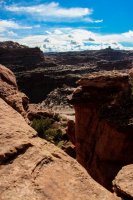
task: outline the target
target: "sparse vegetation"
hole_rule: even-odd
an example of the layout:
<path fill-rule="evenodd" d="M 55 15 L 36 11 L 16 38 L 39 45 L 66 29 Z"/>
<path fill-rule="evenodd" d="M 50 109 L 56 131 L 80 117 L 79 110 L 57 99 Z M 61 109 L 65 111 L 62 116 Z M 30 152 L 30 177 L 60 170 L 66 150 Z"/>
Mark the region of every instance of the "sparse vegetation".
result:
<path fill-rule="evenodd" d="M 32 127 L 38 132 L 38 136 L 57 145 L 58 145 L 58 144 L 63 138 L 63 133 L 59 126 L 57 122 L 59 120 L 58 116 L 55 122 L 55 119 L 48 118 L 42 119 L 34 119 L 32 123 Z"/>
<path fill-rule="evenodd" d="M 38 136 L 54 144 L 65 151 L 66 153 L 74 158 L 75 158 L 75 149 L 71 146 L 72 144 L 69 140 L 69 139 L 66 133 L 66 130 L 65 130 L 67 126 L 67 120 L 66 118 L 62 118 L 58 113 L 56 116 L 55 114 L 52 118 L 46 117 L 48 118 L 34 119 L 32 122 L 32 127 L 38 132 Z"/>
<path fill-rule="evenodd" d="M 45 131 L 49 129 L 52 125 L 54 121 L 53 119 L 47 118 L 45 119 L 34 119 L 32 123 L 32 127 L 38 132 L 39 137 L 44 138 L 45 138 Z"/>
<path fill-rule="evenodd" d="M 44 138 L 51 142 L 55 144 L 58 144 L 62 139 L 62 133 L 61 129 L 49 128 L 49 129 L 45 131 L 45 137 L 47 138 Z"/>

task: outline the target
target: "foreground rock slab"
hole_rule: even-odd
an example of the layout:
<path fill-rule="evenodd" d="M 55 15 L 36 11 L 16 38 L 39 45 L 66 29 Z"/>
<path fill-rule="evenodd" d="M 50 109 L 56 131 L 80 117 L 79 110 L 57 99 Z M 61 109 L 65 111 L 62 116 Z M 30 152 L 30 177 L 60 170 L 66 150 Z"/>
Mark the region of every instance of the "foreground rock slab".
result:
<path fill-rule="evenodd" d="M 115 200 L 119 199 L 105 189 L 94 181 L 80 165 L 74 160 L 67 155 L 62 151 L 53 145 L 39 138 L 37 138 L 36 133 L 32 128 L 28 126 L 22 116 L 1 99 L 0 100 L 0 199 L 3 200 L 45 200 L 75 200 L 73 199 L 80 200 Z"/>

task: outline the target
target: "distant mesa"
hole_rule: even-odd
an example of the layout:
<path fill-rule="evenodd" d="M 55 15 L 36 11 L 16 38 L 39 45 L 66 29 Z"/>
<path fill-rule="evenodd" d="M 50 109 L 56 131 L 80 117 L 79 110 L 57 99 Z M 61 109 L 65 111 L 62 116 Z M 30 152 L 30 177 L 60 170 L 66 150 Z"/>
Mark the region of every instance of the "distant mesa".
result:
<path fill-rule="evenodd" d="M 28 46 L 24 45 L 20 45 L 19 43 L 11 41 L 7 41 L 3 42 L 0 42 L 0 48 L 11 49 L 17 49 L 20 48 L 18 49 L 26 48 L 30 48 Z"/>
<path fill-rule="evenodd" d="M 43 53 L 38 47 L 34 48 L 29 48 L 28 46 L 22 45 L 16 42 L 8 41 L 4 41 L 6 42 L 0 42 L 0 64 L 2 64 L 6 66 L 12 70 L 14 71 L 14 66 L 17 71 L 21 70 L 19 69 L 22 68 L 29 67 L 35 66 L 41 62 L 44 61 L 44 57 Z"/>

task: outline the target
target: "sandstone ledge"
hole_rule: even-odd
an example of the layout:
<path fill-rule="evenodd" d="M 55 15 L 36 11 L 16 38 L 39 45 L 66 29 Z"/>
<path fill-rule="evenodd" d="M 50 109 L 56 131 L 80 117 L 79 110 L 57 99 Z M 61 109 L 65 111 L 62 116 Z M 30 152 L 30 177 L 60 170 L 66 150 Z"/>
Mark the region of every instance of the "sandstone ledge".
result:
<path fill-rule="evenodd" d="M 112 88 L 112 86 L 123 87 L 127 86 L 128 88 L 128 75 L 129 74 L 118 71 L 100 71 L 102 72 L 97 72 L 89 74 L 88 74 L 82 78 L 78 81 L 76 82 L 83 87 L 88 87 L 92 86 L 93 87 L 102 88 L 111 86 Z"/>
<path fill-rule="evenodd" d="M 76 90 L 75 91 L 73 95 L 70 99 L 70 103 L 74 105 L 83 104 L 94 105 L 96 106 L 99 113 L 100 118 L 105 120 L 119 131 L 123 131 L 127 132 L 131 134 L 133 129 L 133 97 L 131 93 L 130 77 L 127 73 L 116 71 L 111 71 L 109 72 L 105 71 L 101 71 L 103 72 L 98 72 L 86 75 L 86 76 L 82 78 L 77 82 L 80 87 Z"/>

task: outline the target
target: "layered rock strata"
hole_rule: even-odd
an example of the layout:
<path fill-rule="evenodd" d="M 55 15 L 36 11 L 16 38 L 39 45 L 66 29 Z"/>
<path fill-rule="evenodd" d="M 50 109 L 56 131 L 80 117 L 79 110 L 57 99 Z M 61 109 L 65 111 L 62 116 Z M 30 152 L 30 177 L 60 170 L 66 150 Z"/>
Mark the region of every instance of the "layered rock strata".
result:
<path fill-rule="evenodd" d="M 71 99 L 71 103 L 74 105 L 75 111 L 75 131 L 74 136 L 75 140 L 74 142 L 76 147 L 77 159 L 87 170 L 92 177 L 101 184 L 110 190 L 112 187 L 111 183 L 114 178 L 122 166 L 133 163 L 133 99 L 132 95 L 130 82 L 130 78 L 128 74 L 115 71 L 110 72 L 106 72 L 102 71 L 104 72 L 95 73 L 88 75 L 77 82 L 80 86 L 74 93 Z"/>

